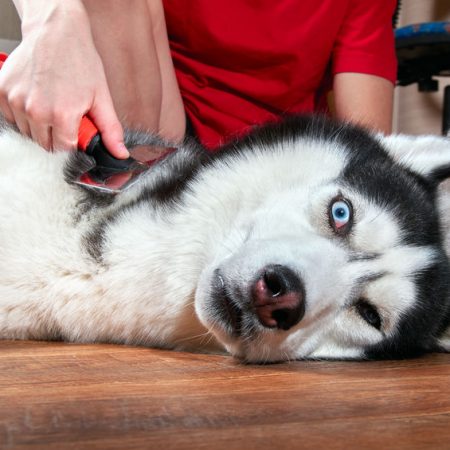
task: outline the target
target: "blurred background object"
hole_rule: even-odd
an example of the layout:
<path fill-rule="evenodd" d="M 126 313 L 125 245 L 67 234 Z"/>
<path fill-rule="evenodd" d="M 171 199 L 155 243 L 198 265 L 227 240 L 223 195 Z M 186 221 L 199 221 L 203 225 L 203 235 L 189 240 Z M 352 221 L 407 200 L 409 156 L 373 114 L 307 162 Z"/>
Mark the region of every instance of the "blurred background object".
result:
<path fill-rule="evenodd" d="M 20 21 L 15 9 L 13 2 L 10 0 L 0 0 L 0 52 L 9 52 L 19 44 L 21 38 L 20 25 Z"/>
<path fill-rule="evenodd" d="M 443 102 L 444 95 L 443 92 L 445 87 L 450 84 L 450 77 L 433 77 L 438 81 L 439 89 L 435 92 L 419 92 L 417 83 L 404 87 L 397 87 L 395 94 L 394 131 L 409 134 L 441 134 L 442 130 Z M 400 28 L 408 25 L 431 22 L 450 22 L 450 0 L 431 0 L 427 1 L 419 0 L 402 0 L 401 7 L 397 27 Z M 446 58 L 444 53 L 441 58 Z"/>

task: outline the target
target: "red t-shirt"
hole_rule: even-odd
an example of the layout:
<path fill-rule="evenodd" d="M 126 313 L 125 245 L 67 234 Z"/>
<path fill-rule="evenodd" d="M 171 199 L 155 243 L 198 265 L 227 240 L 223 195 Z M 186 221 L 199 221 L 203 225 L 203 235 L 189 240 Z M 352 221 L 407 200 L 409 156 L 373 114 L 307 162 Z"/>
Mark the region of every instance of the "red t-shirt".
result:
<path fill-rule="evenodd" d="M 323 109 L 323 99 L 332 75 L 341 72 L 352 72 L 372 74 L 396 82 L 396 64 L 392 18 L 396 0 L 330 0 L 312 1 L 290 0 L 163 0 L 173 61 L 187 115 L 202 143 L 211 149 L 235 135 L 244 133 L 255 124 L 273 120 L 284 114 L 299 112 L 310 112 Z"/>

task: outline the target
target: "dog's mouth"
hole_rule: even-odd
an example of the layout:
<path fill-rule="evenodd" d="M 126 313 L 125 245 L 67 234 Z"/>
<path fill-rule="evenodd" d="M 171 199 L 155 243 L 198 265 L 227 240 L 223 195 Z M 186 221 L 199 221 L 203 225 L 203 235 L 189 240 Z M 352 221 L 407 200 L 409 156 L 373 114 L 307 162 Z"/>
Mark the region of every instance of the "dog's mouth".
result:
<path fill-rule="evenodd" d="M 237 338 L 241 335 L 242 327 L 242 311 L 233 299 L 228 290 L 223 277 L 217 269 L 214 274 L 214 283 L 213 294 L 214 304 L 217 308 L 217 312 L 221 321 L 230 329 L 230 334 Z"/>

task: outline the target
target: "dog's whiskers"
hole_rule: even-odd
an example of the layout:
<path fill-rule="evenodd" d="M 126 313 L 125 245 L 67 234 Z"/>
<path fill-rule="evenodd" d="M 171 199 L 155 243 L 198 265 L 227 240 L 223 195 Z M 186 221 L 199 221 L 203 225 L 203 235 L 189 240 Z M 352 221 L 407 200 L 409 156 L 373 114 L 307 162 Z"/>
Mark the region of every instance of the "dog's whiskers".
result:
<path fill-rule="evenodd" d="M 199 339 L 208 337 L 206 338 L 210 339 L 207 341 L 208 344 L 213 336 L 211 331 L 210 330 L 206 330 L 205 332 L 195 335 L 186 337 L 175 341 L 175 345 L 177 345 L 181 343 L 184 343 L 189 341 Z M 201 342 L 204 343 L 203 339 Z"/>

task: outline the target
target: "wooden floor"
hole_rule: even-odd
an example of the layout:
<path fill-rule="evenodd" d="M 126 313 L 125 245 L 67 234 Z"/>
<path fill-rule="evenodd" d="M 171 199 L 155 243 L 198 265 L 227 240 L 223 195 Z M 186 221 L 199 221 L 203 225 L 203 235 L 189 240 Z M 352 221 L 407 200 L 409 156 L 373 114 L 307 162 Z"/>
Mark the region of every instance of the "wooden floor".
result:
<path fill-rule="evenodd" d="M 197 449 L 327 449 L 355 448 L 398 449 L 450 449 L 450 355 L 434 354 L 417 360 L 386 362 L 299 362 L 262 366 L 243 366 L 227 356 L 202 355 L 117 346 L 30 342 L 0 342 L 0 449 L 123 449 L 150 448 L 167 450 L 188 448 Z"/>

